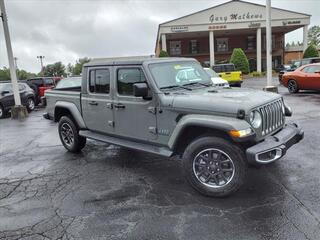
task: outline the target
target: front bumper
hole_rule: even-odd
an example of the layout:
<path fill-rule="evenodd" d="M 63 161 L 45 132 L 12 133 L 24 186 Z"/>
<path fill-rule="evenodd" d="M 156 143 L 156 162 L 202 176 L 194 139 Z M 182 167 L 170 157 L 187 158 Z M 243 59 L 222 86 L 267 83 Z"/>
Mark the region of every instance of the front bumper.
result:
<path fill-rule="evenodd" d="M 251 147 L 246 150 L 246 156 L 249 163 L 257 165 L 261 164 L 265 164 L 273 162 L 279 159 L 285 155 L 287 150 L 292 146 L 302 140 L 304 136 L 304 131 L 299 127 L 293 123 L 291 124 L 287 124 L 282 130 L 275 134 L 266 138 L 263 142 L 257 144 Z"/>

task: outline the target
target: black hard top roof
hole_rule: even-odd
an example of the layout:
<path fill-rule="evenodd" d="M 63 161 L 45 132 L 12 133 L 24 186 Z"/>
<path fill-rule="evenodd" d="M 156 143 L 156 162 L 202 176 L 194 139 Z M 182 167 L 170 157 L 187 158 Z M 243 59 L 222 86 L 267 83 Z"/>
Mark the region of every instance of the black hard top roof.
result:
<path fill-rule="evenodd" d="M 195 61 L 195 59 L 191 58 L 176 58 L 170 57 L 166 58 L 148 57 L 125 57 L 121 58 L 114 58 L 98 59 L 94 59 L 92 60 L 88 63 L 84 64 L 85 67 L 95 66 L 104 65 L 141 65 L 146 62 L 151 63 L 165 62 L 184 61 Z"/>

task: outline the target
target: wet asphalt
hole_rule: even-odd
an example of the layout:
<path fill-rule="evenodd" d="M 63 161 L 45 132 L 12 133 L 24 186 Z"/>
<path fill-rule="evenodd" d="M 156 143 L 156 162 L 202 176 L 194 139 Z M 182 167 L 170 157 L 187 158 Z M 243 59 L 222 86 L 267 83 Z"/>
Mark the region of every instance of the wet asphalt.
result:
<path fill-rule="evenodd" d="M 305 132 L 305 140 L 290 149 L 285 157 L 273 164 L 256 169 L 250 168 L 246 182 L 239 192 L 227 198 L 217 199 L 202 196 L 187 184 L 182 175 L 179 161 L 88 140 L 87 145 L 80 154 L 69 154 L 62 146 L 58 137 L 56 124 L 42 118 L 43 110 L 34 111 L 24 122 L 13 121 L 8 118 L 0 120 L 0 239 L 162 239 L 244 239 L 248 240 L 267 239 L 320 239 L 320 133 L 320 92 L 306 92 L 290 95 L 284 87 L 278 88 L 288 105 L 292 107 L 294 115 L 286 121 L 294 121 L 301 125 Z M 244 86 L 261 89 L 266 79 L 247 79 Z"/>

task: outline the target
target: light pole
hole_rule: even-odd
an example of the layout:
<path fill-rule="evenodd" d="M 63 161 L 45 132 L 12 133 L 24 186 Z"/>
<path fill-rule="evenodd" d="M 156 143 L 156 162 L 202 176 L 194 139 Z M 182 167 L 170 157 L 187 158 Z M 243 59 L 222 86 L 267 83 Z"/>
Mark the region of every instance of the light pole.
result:
<path fill-rule="evenodd" d="M 15 118 L 21 119 L 26 117 L 28 113 L 27 112 L 26 107 L 21 105 L 21 101 L 19 92 L 19 88 L 17 80 L 16 69 L 14 62 L 13 54 L 10 37 L 8 25 L 6 12 L 5 7 L 4 0 L 0 0 L 0 4 L 1 16 L 3 24 L 5 40 L 6 44 L 8 59 L 10 71 L 10 74 L 12 85 L 14 96 L 15 105 L 11 110 L 11 115 L 13 119 L 17 119 Z"/>
<path fill-rule="evenodd" d="M 36 57 L 39 59 L 40 59 L 41 70 L 41 74 L 43 70 L 43 59 L 46 57 L 41 55 Z"/>
<path fill-rule="evenodd" d="M 263 89 L 267 91 L 278 92 L 278 91 L 277 87 L 273 85 L 272 74 L 272 37 L 271 18 L 271 0 L 266 0 L 266 45 L 266 51 L 267 79 L 267 86 Z"/>
<path fill-rule="evenodd" d="M 16 57 L 14 57 L 14 63 L 16 70 L 18 69 L 17 60 L 19 59 Z"/>

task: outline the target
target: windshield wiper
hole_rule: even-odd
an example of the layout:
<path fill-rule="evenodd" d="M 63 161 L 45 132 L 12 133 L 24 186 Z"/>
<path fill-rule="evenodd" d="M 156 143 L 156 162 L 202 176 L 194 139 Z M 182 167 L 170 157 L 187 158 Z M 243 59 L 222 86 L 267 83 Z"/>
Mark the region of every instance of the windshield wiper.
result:
<path fill-rule="evenodd" d="M 165 89 L 180 88 L 185 89 L 191 91 L 192 91 L 192 89 L 185 87 L 181 85 L 169 85 L 171 86 L 166 86 L 159 88 L 161 89 Z"/>
<path fill-rule="evenodd" d="M 198 82 L 193 82 L 185 84 L 181 85 L 183 86 L 189 86 L 197 84 L 208 87 L 212 86 L 214 84 L 206 84 Z"/>

